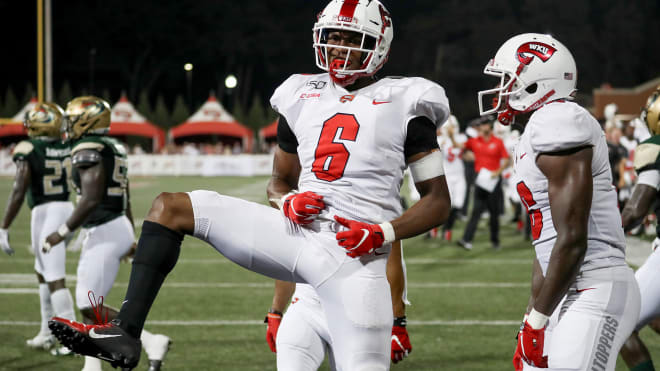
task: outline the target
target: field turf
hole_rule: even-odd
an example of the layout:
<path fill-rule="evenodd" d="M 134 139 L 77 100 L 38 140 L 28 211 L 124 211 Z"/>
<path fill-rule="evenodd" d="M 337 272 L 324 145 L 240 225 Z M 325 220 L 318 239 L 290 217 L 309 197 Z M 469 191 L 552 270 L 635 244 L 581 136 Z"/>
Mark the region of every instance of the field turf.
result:
<path fill-rule="evenodd" d="M 419 237 L 404 241 L 411 305 L 407 309 L 413 352 L 404 362 L 392 366 L 392 370 L 512 370 L 511 359 L 515 346 L 515 336 L 528 298 L 533 252 L 530 244 L 502 217 L 501 251 L 491 250 L 485 220 L 480 226 L 472 251 L 466 251 L 451 243 Z M 179 262 L 166 281 L 152 309 L 146 326 L 150 331 L 167 334 L 174 340 L 163 370 L 275 370 L 275 355 L 271 353 L 265 340 L 265 326 L 262 321 L 272 299 L 272 280 L 234 265 L 207 245 L 191 237 L 185 237 Z M 34 259 L 29 250 L 29 210 L 25 205 L 10 229 L 11 244 L 17 252 L 12 258 L 0 252 L 0 370 L 80 370 L 84 360 L 80 357 L 55 357 L 45 352 L 27 348 L 24 341 L 38 333 L 40 314 L 36 280 L 33 270 Z M 139 225 L 158 192 L 206 189 L 264 203 L 267 177 L 242 178 L 238 177 L 160 177 L 131 179 L 131 191 L 134 214 Z M 107 304 L 118 307 L 123 299 L 130 273 L 130 265 L 122 264 L 115 286 L 106 299 Z M 642 335 L 656 361 L 660 364 L 660 336 L 645 328 Z M 78 253 L 67 253 L 67 282 L 73 294 Z M 0 204 L 3 208 L 13 180 L 0 177 Z M 454 241 L 461 236 L 464 222 L 459 221 L 454 230 Z M 137 370 L 146 370 L 148 366 L 144 354 Z M 620 359 L 616 370 L 628 370 Z M 112 369 L 107 363 L 104 370 Z"/>

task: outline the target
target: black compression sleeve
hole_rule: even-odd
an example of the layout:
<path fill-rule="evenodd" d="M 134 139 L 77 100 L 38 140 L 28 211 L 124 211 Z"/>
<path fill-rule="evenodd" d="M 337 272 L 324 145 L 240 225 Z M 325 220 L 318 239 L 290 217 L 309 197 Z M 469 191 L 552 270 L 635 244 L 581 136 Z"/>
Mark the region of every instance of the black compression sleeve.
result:
<path fill-rule="evenodd" d="M 406 159 L 413 155 L 423 152 L 427 152 L 439 148 L 437 140 L 435 124 L 428 118 L 423 116 L 418 116 L 409 121 L 408 125 L 407 134 L 404 146 L 404 154 Z"/>
<path fill-rule="evenodd" d="M 290 128 L 286 120 L 283 115 L 280 115 L 278 120 L 277 135 L 277 140 L 279 147 L 283 150 L 288 153 L 297 153 L 298 142 L 294 134 Z"/>

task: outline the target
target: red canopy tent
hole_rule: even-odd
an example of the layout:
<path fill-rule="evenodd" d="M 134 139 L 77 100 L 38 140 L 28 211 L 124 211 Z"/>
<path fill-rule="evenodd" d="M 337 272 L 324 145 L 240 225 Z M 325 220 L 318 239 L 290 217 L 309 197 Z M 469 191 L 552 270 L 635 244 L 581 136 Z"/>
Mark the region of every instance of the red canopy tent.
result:
<path fill-rule="evenodd" d="M 244 126 L 235 120 L 222 106 L 212 94 L 205 103 L 186 121 L 170 130 L 170 135 L 173 140 L 193 136 L 205 136 L 214 135 L 237 138 L 241 140 L 243 145 L 242 147 L 245 152 L 251 151 L 253 134 L 252 130 Z"/>
<path fill-rule="evenodd" d="M 271 141 L 276 139 L 277 133 L 278 120 L 276 118 L 276 120 L 267 126 L 264 127 L 259 130 L 259 137 L 264 141 Z"/>
<path fill-rule="evenodd" d="M 108 135 L 113 136 L 121 136 L 132 135 L 153 138 L 152 151 L 157 153 L 163 146 L 165 142 L 165 132 L 160 128 L 149 122 L 146 118 L 136 111 L 131 102 L 123 95 L 122 95 L 119 101 L 113 106 L 111 113 L 111 125 Z"/>
<path fill-rule="evenodd" d="M 0 137 L 27 137 L 27 132 L 23 125 L 24 116 L 26 112 L 34 107 L 38 101 L 34 96 L 18 113 L 8 120 L 4 120 L 0 121 Z"/>

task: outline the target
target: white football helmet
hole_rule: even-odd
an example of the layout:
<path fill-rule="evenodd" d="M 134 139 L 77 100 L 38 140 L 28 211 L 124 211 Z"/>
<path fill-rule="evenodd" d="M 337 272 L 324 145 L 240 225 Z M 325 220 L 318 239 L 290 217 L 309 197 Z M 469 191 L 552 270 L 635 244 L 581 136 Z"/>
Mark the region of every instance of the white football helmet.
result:
<path fill-rule="evenodd" d="M 576 90 L 577 73 L 576 64 L 570 51 L 561 43 L 550 35 L 530 33 L 515 36 L 506 41 L 500 48 L 484 69 L 485 74 L 501 78 L 499 84 L 496 88 L 478 92 L 480 115 L 498 112 L 498 121 L 505 125 L 511 124 L 515 115 L 532 111 L 549 102 L 561 99 L 572 99 Z M 492 100 L 492 108 L 484 109 L 484 95 L 495 95 Z"/>
<path fill-rule="evenodd" d="M 318 19 L 313 28 L 313 46 L 315 50 L 316 63 L 319 68 L 328 72 L 334 81 L 341 86 L 346 86 L 355 82 L 359 77 L 373 75 L 381 68 L 388 58 L 391 42 L 393 38 L 393 28 L 390 14 L 384 6 L 377 0 L 332 0 L 319 15 Z M 349 60 L 333 65 L 329 65 L 329 60 L 327 40 L 329 32 L 337 30 L 357 32 L 363 35 L 360 47 L 353 47 L 332 45 L 332 48 L 341 48 L 346 49 L 347 53 L 354 52 L 362 52 L 362 64 L 356 69 L 347 69 Z"/>

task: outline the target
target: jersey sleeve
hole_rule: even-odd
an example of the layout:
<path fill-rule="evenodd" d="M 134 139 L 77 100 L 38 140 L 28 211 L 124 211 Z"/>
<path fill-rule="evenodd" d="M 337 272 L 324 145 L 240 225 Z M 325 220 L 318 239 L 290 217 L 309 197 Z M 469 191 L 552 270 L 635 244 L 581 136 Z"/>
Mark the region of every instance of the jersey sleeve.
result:
<path fill-rule="evenodd" d="M 426 117 L 432 121 L 436 127 L 440 127 L 447 119 L 450 113 L 450 109 L 448 99 L 443 88 L 437 84 L 422 78 L 413 78 L 414 82 L 411 89 L 410 95 L 416 99 L 414 103 L 410 105 L 409 120 L 421 116 Z"/>
<path fill-rule="evenodd" d="M 594 126 L 592 122 L 589 122 L 588 118 L 569 109 L 563 111 L 556 109 L 551 110 L 539 110 L 532 116 L 525 130 L 530 130 L 530 142 L 533 150 L 538 153 L 545 153 L 556 152 L 586 146 L 593 146 L 595 143 Z M 598 126 L 598 131 L 602 131 Z"/>
<path fill-rule="evenodd" d="M 290 123 L 296 122 L 300 107 L 298 99 L 295 99 L 296 95 L 294 94 L 302 87 L 304 87 L 310 76 L 297 74 L 291 76 L 280 85 L 276 89 L 270 99 L 271 107 L 280 115 L 284 117 Z"/>
<path fill-rule="evenodd" d="M 639 174 L 647 170 L 660 170 L 660 143 L 655 143 L 651 141 L 646 141 L 641 144 L 635 149 L 634 163 L 634 167 L 637 173 Z"/>
<path fill-rule="evenodd" d="M 29 154 L 33 151 L 34 147 L 34 145 L 30 142 L 26 140 L 19 142 L 14 148 L 12 154 L 12 158 L 14 162 L 20 160 L 25 160 Z"/>

